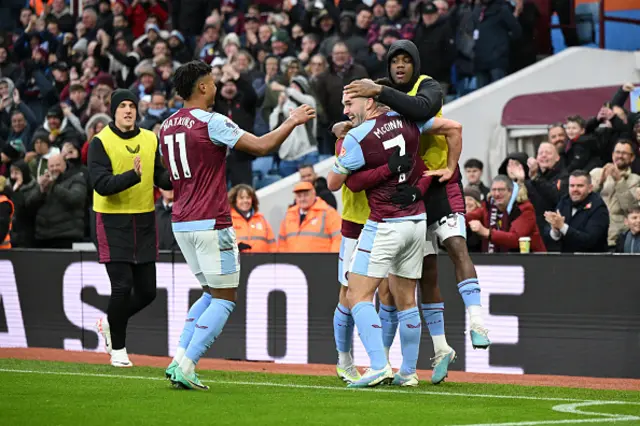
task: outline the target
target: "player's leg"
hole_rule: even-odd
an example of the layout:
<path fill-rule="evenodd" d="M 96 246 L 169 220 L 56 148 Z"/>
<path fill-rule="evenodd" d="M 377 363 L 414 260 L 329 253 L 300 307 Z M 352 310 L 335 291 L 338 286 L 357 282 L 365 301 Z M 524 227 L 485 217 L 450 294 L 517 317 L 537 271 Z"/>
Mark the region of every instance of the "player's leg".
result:
<path fill-rule="evenodd" d="M 480 287 L 475 268 L 468 252 L 466 241 L 466 226 L 464 214 L 465 208 L 463 191 L 459 176 L 459 169 L 455 177 L 446 183 L 447 198 L 450 211 L 446 218 L 446 222 L 440 224 L 436 232 L 438 237 L 445 247 L 454 265 L 456 277 L 458 284 L 458 290 L 462 297 L 470 318 L 470 333 L 473 347 L 486 349 L 490 344 L 487 330 L 484 326 L 481 309 Z"/>
<path fill-rule="evenodd" d="M 147 263 L 132 265 L 133 279 L 133 288 L 129 304 L 129 319 L 131 317 L 149 305 L 155 300 L 157 291 L 156 268 L 155 261 Z"/>
<path fill-rule="evenodd" d="M 200 268 L 196 252 L 193 233 L 189 232 L 177 232 L 173 234 L 190 269 L 197 279 L 203 288 L 203 292 L 201 296 L 189 309 L 174 357 L 172 361 L 165 372 L 165 376 L 170 379 L 172 377 L 175 370 L 182 360 L 192 338 L 197 320 L 208 307 L 210 305 L 212 298 L 207 286 L 207 282 Z"/>
<path fill-rule="evenodd" d="M 390 289 L 395 301 L 398 311 L 399 330 L 403 360 L 401 367 L 395 375 L 392 384 L 402 386 L 418 386 L 418 377 L 416 373 L 422 326 L 420 316 L 415 297 L 416 283 L 421 277 L 424 249 L 424 236 L 426 232 L 426 224 L 424 220 L 419 222 L 404 222 L 398 225 L 398 236 L 401 240 L 406 242 L 404 247 L 398 254 L 389 274 Z"/>
<path fill-rule="evenodd" d="M 111 294 L 107 310 L 108 327 L 110 332 L 111 348 L 111 365 L 118 367 L 132 367 L 126 351 L 126 331 L 129 315 L 129 304 L 134 281 L 132 266 L 131 264 L 122 262 L 112 262 L 106 264 L 106 269 L 111 282 Z"/>
<path fill-rule="evenodd" d="M 336 348 L 338 355 L 338 362 L 336 368 L 337 376 L 347 383 L 351 383 L 360 379 L 360 375 L 354 364 L 352 353 L 352 349 L 354 322 L 347 298 L 348 280 L 348 266 L 355 247 L 357 243 L 356 239 L 348 238 L 343 236 L 339 253 L 338 274 L 338 280 L 340 284 L 339 301 L 334 313 L 333 323 Z"/>
<path fill-rule="evenodd" d="M 389 279 L 385 278 L 378 288 L 378 298 L 380 302 L 379 315 L 381 321 L 383 337 L 383 342 L 387 358 L 389 358 L 389 354 L 398 326 L 398 313 L 393 296 L 389 287 Z"/>
<path fill-rule="evenodd" d="M 393 372 L 386 357 L 382 337 L 382 328 L 378 314 L 373 303 L 373 298 L 376 290 L 382 280 L 388 273 L 390 265 L 395 255 L 396 247 L 394 247 L 393 230 L 390 224 L 367 221 L 362 231 L 355 251 L 350 262 L 347 298 L 350 305 L 353 317 L 359 332 L 359 336 L 370 358 L 370 368 L 363 374 L 361 379 L 349 385 L 349 387 L 367 387 L 390 381 L 393 377 Z"/>
<path fill-rule="evenodd" d="M 239 252 L 233 227 L 218 230 L 200 231 L 195 233 L 198 261 L 209 287 L 212 298 L 209 305 L 196 322 L 195 329 L 191 341 L 179 366 L 176 370 L 173 380 L 188 388 L 195 389 L 209 389 L 202 384 L 195 373 L 195 368 L 200 359 L 215 341 L 222 331 L 228 318 L 235 308 L 239 281 Z"/>

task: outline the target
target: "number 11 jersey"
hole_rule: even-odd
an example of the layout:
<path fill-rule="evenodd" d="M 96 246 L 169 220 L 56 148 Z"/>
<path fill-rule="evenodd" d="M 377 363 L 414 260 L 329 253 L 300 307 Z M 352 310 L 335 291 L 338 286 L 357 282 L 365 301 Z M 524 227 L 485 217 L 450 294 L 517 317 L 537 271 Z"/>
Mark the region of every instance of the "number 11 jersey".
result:
<path fill-rule="evenodd" d="M 212 113 L 196 108 L 184 108 L 179 110 L 163 122 L 159 135 L 161 151 L 165 165 L 167 166 L 174 190 L 174 201 L 172 209 L 172 227 L 175 232 L 197 231 L 213 229 L 222 229 L 232 226 L 231 214 L 227 196 L 226 161 L 227 148 L 233 148 L 245 131 L 239 128 L 233 121 L 218 113 Z"/>
<path fill-rule="evenodd" d="M 425 169 L 424 165 L 418 155 L 418 151 L 420 140 L 420 134 L 431 128 L 433 119 L 425 123 L 414 123 L 394 112 L 389 112 L 366 121 L 349 131 L 345 138 L 340 152 L 333 169 L 335 173 L 348 174 L 376 168 L 387 164 L 390 158 L 399 146 L 401 155 L 409 154 L 413 160 L 413 167 L 408 173 L 394 174 L 386 181 L 366 190 L 367 197 L 371 211 L 369 219 L 375 222 L 413 220 L 426 219 L 424 203 L 416 202 L 404 209 L 391 203 L 390 197 L 397 189 L 398 185 L 408 185 L 415 186 Z"/>

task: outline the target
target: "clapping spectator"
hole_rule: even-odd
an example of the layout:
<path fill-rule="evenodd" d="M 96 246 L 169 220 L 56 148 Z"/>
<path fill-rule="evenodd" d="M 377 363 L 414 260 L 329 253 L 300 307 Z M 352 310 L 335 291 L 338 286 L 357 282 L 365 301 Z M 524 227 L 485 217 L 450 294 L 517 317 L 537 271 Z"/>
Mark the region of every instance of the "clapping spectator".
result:
<path fill-rule="evenodd" d="M 231 206 L 231 215 L 240 251 L 257 253 L 262 252 L 276 252 L 276 241 L 272 228 L 265 218 L 259 211 L 259 201 L 253 188 L 249 185 L 241 184 L 232 188 L 229 192 L 229 202 Z"/>
<path fill-rule="evenodd" d="M 25 195 L 37 185 L 36 181 L 31 177 L 31 173 L 27 164 L 23 160 L 19 160 L 11 165 L 10 173 L 11 179 L 10 184 L 12 192 L 12 200 L 14 204 L 15 210 L 11 235 L 11 239 L 13 247 L 29 248 L 34 246 L 35 218 L 35 209 L 28 210 L 25 203 Z"/>
<path fill-rule="evenodd" d="M 640 253 L 640 207 L 636 205 L 629 210 L 625 218 L 625 226 L 629 229 L 620 233 L 617 238 L 615 252 L 618 253 Z"/>
<path fill-rule="evenodd" d="M 473 158 L 466 161 L 464 165 L 465 176 L 467 181 L 468 186 L 475 188 L 479 191 L 480 195 L 480 201 L 485 201 L 490 191 L 490 190 L 482 181 L 483 167 L 483 163 L 477 159 Z"/>
<path fill-rule="evenodd" d="M 571 173 L 569 180 L 569 194 L 564 196 L 560 201 L 555 211 L 545 212 L 545 218 L 548 224 L 544 232 L 550 233 L 551 238 L 560 243 L 560 251 L 568 253 L 583 252 L 592 252 L 597 253 L 606 252 L 608 247 L 607 240 L 607 234 L 609 226 L 609 212 L 601 196 L 593 191 L 592 179 L 588 173 L 577 169 Z"/>
<path fill-rule="evenodd" d="M 281 162 L 279 167 L 281 176 L 286 177 L 296 172 L 301 164 L 314 164 L 319 161 L 317 135 L 317 127 L 316 118 L 302 126 L 298 126 L 287 138 L 277 151 Z M 315 99 L 310 93 L 311 88 L 307 80 L 302 76 L 297 76 L 292 79 L 290 86 L 281 92 L 278 105 L 271 114 L 269 119 L 270 129 L 273 130 L 282 124 L 293 110 L 304 103 L 315 109 L 316 105 Z"/>
<path fill-rule="evenodd" d="M 528 200 L 526 187 L 514 183 L 508 176 L 498 175 L 491 184 L 491 196 L 482 208 L 476 209 L 466 214 L 469 229 L 482 238 L 482 251 L 490 253 L 499 252 L 519 252 L 519 240 L 523 237 L 531 237 L 530 252 L 547 252 L 537 225 L 534 207 Z"/>
<path fill-rule="evenodd" d="M 68 170 L 62 155 L 56 154 L 49 158 L 47 172 L 37 178 L 37 184 L 25 196 L 25 202 L 27 209 L 37 209 L 35 231 L 35 237 L 37 248 L 72 248 L 73 242 L 80 241 L 84 238 L 85 205 L 87 190 L 85 179 L 82 175 L 73 170 Z"/>
<path fill-rule="evenodd" d="M 600 193 L 608 209 L 610 220 L 608 235 L 608 242 L 609 248 L 614 248 L 619 234 L 626 229 L 625 225 L 627 214 L 631 209 L 638 206 L 638 202 L 635 197 L 635 192 L 640 186 L 640 176 L 631 172 L 631 165 L 635 158 L 632 144 L 628 141 L 622 141 L 616 144 L 613 153 L 613 163 L 608 163 L 602 168 L 595 168 L 590 173 L 593 184 L 593 191 Z"/>

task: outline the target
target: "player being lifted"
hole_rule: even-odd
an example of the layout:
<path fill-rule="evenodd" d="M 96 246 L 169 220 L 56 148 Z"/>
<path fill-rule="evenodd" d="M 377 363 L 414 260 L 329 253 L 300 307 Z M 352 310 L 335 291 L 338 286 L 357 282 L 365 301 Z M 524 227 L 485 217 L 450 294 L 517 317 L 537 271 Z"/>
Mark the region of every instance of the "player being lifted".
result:
<path fill-rule="evenodd" d="M 208 112 L 215 99 L 216 89 L 210 66 L 200 61 L 192 61 L 180 67 L 175 73 L 174 84 L 179 95 L 185 99 L 185 106 L 162 123 L 160 136 L 163 158 L 169 170 L 174 192 L 172 219 L 173 232 L 187 263 L 203 288 L 203 295 L 190 307 L 174 358 L 166 370 L 166 375 L 176 387 L 205 390 L 209 388 L 202 384 L 195 372 L 197 363 L 221 332 L 229 316 L 234 309 L 239 278 L 239 253 L 227 199 L 226 168 L 226 148 L 237 149 L 258 156 L 266 155 L 282 144 L 296 126 L 301 125 L 315 117 L 315 111 L 305 104 L 292 111 L 289 117 L 275 130 L 259 138 L 239 128 L 233 121 L 220 114 Z"/>
<path fill-rule="evenodd" d="M 444 303 L 439 290 L 437 278 L 437 242 L 442 243 L 454 265 L 458 289 L 469 314 L 471 340 L 474 348 L 486 348 L 491 344 L 481 315 L 480 288 L 476 272 L 466 246 L 465 206 L 458 163 L 462 146 L 454 147 L 448 145 L 442 136 L 423 134 L 420 145 L 420 156 L 432 175 L 441 177 L 434 180 L 426 194 L 414 186 L 403 187 L 395 197 L 396 201 L 406 203 L 423 196 L 426 204 L 428 230 L 427 239 L 427 250 L 420 282 L 423 314 L 433 341 L 435 355 L 433 365 L 432 383 L 437 384 L 446 379 L 449 364 L 455 360 L 456 354 L 446 341 L 444 329 Z M 345 87 L 346 93 L 355 96 L 375 97 L 395 111 L 414 121 L 424 120 L 436 114 L 442 116 L 441 103 L 435 103 L 429 88 L 438 83 L 429 77 L 420 74 L 420 57 L 416 45 L 407 39 L 392 43 L 388 53 L 388 71 L 393 87 L 385 87 L 370 80 L 358 80 Z M 385 336 L 392 336 L 384 343 L 390 347 L 398 321 L 392 318 L 382 324 L 393 328 L 389 331 L 385 330 Z M 382 303 L 393 306 L 393 298 L 381 287 L 379 294 Z"/>

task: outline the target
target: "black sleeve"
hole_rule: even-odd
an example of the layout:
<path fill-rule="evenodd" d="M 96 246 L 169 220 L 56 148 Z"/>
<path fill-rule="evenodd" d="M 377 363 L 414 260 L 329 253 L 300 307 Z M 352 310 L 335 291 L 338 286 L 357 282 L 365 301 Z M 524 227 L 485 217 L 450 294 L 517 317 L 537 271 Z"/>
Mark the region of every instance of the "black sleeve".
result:
<path fill-rule="evenodd" d="M 11 206 L 8 202 L 0 203 L 0 242 L 4 241 L 5 238 L 9 231 L 11 219 L 11 210 L 12 210 Z"/>
<path fill-rule="evenodd" d="M 440 84 L 435 79 L 425 79 L 421 83 L 416 96 L 410 96 L 398 90 L 388 87 L 384 87 L 378 98 L 380 102 L 388 106 L 393 110 L 412 121 L 427 121 L 436 115 L 443 105 L 443 96 Z"/>
<path fill-rule="evenodd" d="M 614 95 L 611 101 L 612 106 L 616 106 L 623 107 L 626 101 L 629 97 L 629 92 L 624 91 L 621 86 Z"/>
<path fill-rule="evenodd" d="M 626 234 L 624 231 L 623 233 L 619 234 L 617 238 L 616 239 L 615 249 L 615 253 L 624 253 L 624 246 Z M 0 230 L 0 234 L 1 236 L 1 232 Z"/>
<path fill-rule="evenodd" d="M 118 175 L 114 175 L 110 159 L 107 154 L 100 139 L 95 137 L 91 140 L 88 152 L 88 165 L 90 182 L 95 191 L 102 196 L 107 196 L 116 194 L 125 190 L 139 183 L 142 179 L 134 172 L 132 164 L 132 169 L 124 173 Z"/>
<path fill-rule="evenodd" d="M 567 168 L 568 172 L 570 173 L 578 169 L 582 170 L 588 163 L 591 157 L 591 153 L 586 141 L 584 142 L 580 142 L 574 143 L 574 153 L 570 163 Z"/>
<path fill-rule="evenodd" d="M 164 190 L 173 190 L 172 184 L 169 177 L 169 172 L 165 167 L 163 163 L 158 148 L 155 155 L 154 174 L 154 184 L 158 187 Z"/>

